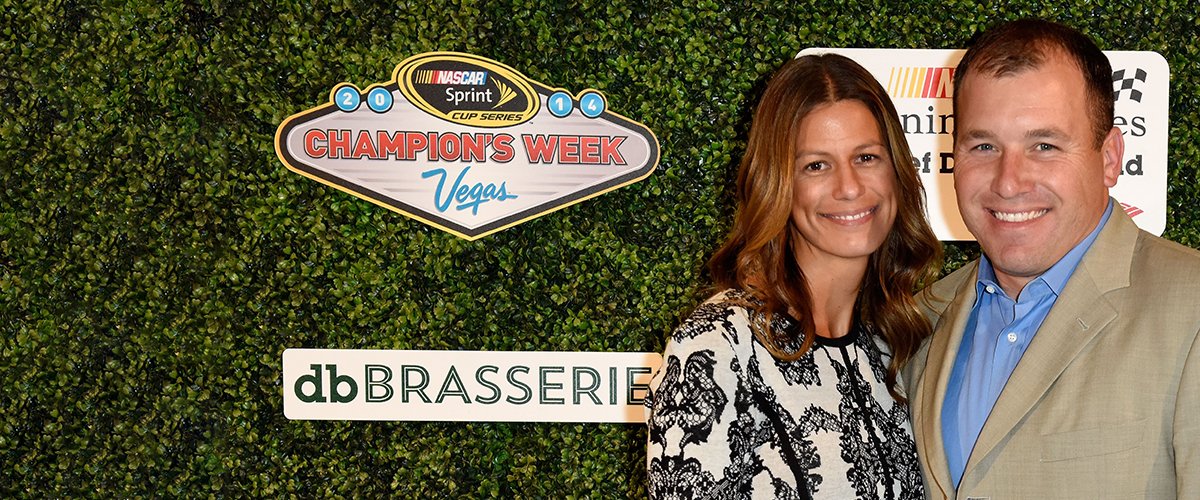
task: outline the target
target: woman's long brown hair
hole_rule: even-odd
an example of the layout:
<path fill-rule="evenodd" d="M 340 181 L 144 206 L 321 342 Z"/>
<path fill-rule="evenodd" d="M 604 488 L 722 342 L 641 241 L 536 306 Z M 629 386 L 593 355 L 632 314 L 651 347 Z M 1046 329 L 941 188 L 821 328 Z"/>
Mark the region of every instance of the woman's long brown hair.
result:
<path fill-rule="evenodd" d="M 870 257 L 856 303 L 857 319 L 868 331 L 881 336 L 893 351 L 886 378 L 889 393 L 900 402 L 905 400 L 896 389 L 897 373 L 932 330 L 912 297 L 916 288 L 932 282 L 940 267 L 942 250 L 925 217 L 925 195 L 895 109 L 887 94 L 871 74 L 849 58 L 834 54 L 806 55 L 789 61 L 771 78 L 754 115 L 747 148 L 739 168 L 737 183 L 737 215 L 727 240 L 708 263 L 718 288 L 742 288 L 759 303 L 748 305 L 762 314 L 762 321 L 752 325 L 756 337 L 778 360 L 796 360 L 811 348 L 816 335 L 806 274 L 796 261 L 796 249 L 802 237 L 791 221 L 796 138 L 800 123 L 817 106 L 844 100 L 861 101 L 873 114 L 885 138 L 896 177 L 897 217 L 885 241 Z M 769 327 L 773 315 L 795 311 L 802 328 L 777 331 Z"/>

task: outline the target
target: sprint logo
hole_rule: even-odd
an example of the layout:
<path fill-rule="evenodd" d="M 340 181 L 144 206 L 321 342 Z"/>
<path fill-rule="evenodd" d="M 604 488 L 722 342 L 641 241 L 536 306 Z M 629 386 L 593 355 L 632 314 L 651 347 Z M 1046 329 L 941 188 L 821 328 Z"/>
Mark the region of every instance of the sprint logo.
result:
<path fill-rule="evenodd" d="M 508 127 L 527 121 L 537 114 L 541 104 L 538 95 L 525 78 L 515 71 L 494 61 L 468 54 L 452 53 L 429 53 L 406 60 L 398 69 L 395 76 L 401 93 L 418 108 L 434 116 L 451 122 L 474 127 Z"/>

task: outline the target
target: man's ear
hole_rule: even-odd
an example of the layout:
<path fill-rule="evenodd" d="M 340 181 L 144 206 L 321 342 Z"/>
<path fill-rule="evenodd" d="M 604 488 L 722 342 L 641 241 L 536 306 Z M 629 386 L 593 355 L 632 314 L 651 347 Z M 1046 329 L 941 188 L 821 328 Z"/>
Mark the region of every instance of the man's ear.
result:
<path fill-rule="evenodd" d="M 1115 186 L 1123 168 L 1124 141 L 1122 131 L 1115 126 L 1110 129 L 1101 146 L 1101 153 L 1104 164 L 1104 177 L 1105 185 L 1110 188 Z"/>

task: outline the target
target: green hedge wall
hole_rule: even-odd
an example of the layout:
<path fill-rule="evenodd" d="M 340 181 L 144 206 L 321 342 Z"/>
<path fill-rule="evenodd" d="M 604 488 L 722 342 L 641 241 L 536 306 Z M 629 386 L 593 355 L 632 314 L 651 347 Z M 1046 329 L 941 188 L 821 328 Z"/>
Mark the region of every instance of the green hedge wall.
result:
<path fill-rule="evenodd" d="M 292 422 L 282 416 L 280 356 L 284 348 L 660 351 L 664 336 L 707 292 L 703 263 L 726 231 L 732 212 L 731 184 L 754 104 L 768 74 L 798 51 L 809 46 L 956 48 L 997 20 L 1034 15 L 1070 23 L 1097 38 L 1104 49 L 1151 50 L 1164 54 L 1172 69 L 1168 238 L 1200 248 L 1200 49 L 1195 8 L 1176 1 L 1022 2 L 999 10 L 974 0 L 864 4 L 853 2 L 582 2 L 479 1 L 362 3 L 240 2 L 0 2 L 0 444 L 0 497 L 157 496 L 644 497 L 644 429 L 638 425 Z M 389 79 L 393 68 L 407 56 L 434 50 L 464 51 L 495 59 L 547 84 L 603 90 L 614 110 L 650 126 L 662 143 L 660 168 L 647 180 L 470 243 L 294 174 L 279 163 L 271 145 L 276 126 L 288 115 L 323 102 L 339 80 L 364 85 Z M 947 244 L 949 270 L 979 253 L 974 243 Z"/>

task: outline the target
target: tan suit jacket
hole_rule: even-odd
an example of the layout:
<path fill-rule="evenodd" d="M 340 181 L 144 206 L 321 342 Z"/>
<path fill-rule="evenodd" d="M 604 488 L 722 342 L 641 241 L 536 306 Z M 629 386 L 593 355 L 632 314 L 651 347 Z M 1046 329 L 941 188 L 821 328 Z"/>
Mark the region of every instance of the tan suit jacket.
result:
<path fill-rule="evenodd" d="M 958 492 L 953 487 L 944 450 L 941 414 L 948 382 L 974 300 L 978 261 L 972 262 L 933 285 L 920 295 L 934 326 L 934 333 L 905 369 L 906 392 L 910 397 L 914 430 L 929 498 L 1041 499 L 1046 498 L 1092 499 L 1097 498 L 1200 499 L 1200 252 L 1140 231 L 1118 205 L 1065 287 L 996 401 L 970 456 Z"/>

